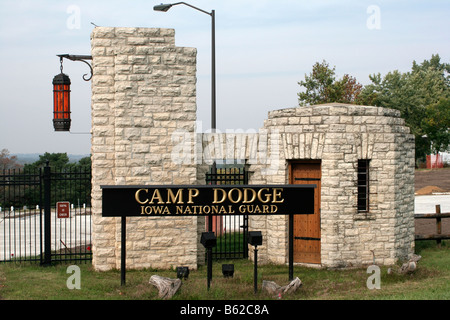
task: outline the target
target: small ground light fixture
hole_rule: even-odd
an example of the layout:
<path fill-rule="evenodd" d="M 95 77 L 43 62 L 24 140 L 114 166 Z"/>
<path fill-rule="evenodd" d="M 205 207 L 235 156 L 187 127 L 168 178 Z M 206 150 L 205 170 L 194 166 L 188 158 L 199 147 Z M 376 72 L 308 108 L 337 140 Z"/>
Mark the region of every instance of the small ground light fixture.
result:
<path fill-rule="evenodd" d="M 223 264 L 222 267 L 222 273 L 225 278 L 232 278 L 234 274 L 234 264 Z"/>
<path fill-rule="evenodd" d="M 188 279 L 189 273 L 189 268 L 185 266 L 180 266 L 176 268 L 177 276 L 177 278 L 182 279 Z"/>

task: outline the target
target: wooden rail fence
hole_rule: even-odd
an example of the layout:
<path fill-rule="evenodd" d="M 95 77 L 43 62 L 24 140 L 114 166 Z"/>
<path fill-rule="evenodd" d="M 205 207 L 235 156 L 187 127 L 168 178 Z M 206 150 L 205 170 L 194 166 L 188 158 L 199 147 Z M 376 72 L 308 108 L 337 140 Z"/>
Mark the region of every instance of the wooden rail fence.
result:
<path fill-rule="evenodd" d="M 415 239 L 418 240 L 436 240 L 438 246 L 439 244 L 440 246 L 442 238 L 443 239 L 450 239 L 450 234 L 442 234 L 442 223 L 441 219 L 444 218 L 450 218 L 450 213 L 441 213 L 441 209 L 440 205 L 436 205 L 436 211 L 435 213 L 425 214 L 417 214 L 415 215 L 415 219 L 436 219 L 436 233 L 432 234 L 422 235 L 415 235 Z"/>

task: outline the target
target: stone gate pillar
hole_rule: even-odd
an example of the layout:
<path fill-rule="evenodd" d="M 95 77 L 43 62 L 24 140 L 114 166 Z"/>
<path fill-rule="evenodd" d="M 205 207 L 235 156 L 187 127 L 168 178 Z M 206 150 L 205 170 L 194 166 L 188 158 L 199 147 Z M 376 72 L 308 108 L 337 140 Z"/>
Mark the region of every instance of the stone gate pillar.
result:
<path fill-rule="evenodd" d="M 194 133 L 196 117 L 196 48 L 175 47 L 174 29 L 96 27 L 91 34 L 93 64 L 92 93 L 92 159 L 93 265 L 98 270 L 106 270 L 120 267 L 120 218 L 102 218 L 101 185 L 133 185 L 196 184 L 196 168 L 188 161 L 181 163 L 172 158 L 173 132 L 178 129 Z M 199 232 L 196 217 L 157 217 L 127 218 L 127 267 L 134 268 L 152 267 L 165 268 L 181 265 L 196 268 L 199 242 Z"/>

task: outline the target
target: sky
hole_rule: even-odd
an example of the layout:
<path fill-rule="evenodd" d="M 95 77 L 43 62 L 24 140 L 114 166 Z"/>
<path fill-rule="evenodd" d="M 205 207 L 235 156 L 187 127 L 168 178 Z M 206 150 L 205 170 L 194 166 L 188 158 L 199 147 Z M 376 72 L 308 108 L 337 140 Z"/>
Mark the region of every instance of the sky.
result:
<path fill-rule="evenodd" d="M 337 79 L 348 73 L 364 85 L 370 83 L 369 75 L 397 70 L 404 72 L 410 71 L 413 61 L 420 63 L 431 58 L 432 54 L 439 54 L 442 62 L 450 62 L 450 1 L 446 0 L 393 0 L 389 1 L 365 0 L 319 0 L 311 1 L 289 0 L 192 0 L 186 2 L 208 12 L 215 10 L 216 19 L 217 127 L 219 131 L 235 130 L 254 131 L 262 127 L 269 111 L 298 106 L 298 93 L 303 89 L 298 85 L 311 71 L 314 64 L 324 60 L 334 67 Z M 89 73 L 89 68 L 81 62 L 64 60 L 64 72 L 72 78 L 71 93 L 72 124 L 70 132 L 55 132 L 52 123 L 52 78 L 60 72 L 59 54 L 91 55 L 90 36 L 94 26 L 168 28 L 175 28 L 175 42 L 178 47 L 197 47 L 197 117 L 204 131 L 210 128 L 211 108 L 211 16 L 183 5 L 174 6 L 167 13 L 154 11 L 153 7 L 162 1 L 140 0 L 121 1 L 113 0 L 66 1 L 60 0 L 0 0 L 0 129 L 0 149 L 8 149 L 11 154 L 30 153 L 49 153 L 90 154 L 91 106 L 91 82 L 82 80 L 83 74 Z"/>

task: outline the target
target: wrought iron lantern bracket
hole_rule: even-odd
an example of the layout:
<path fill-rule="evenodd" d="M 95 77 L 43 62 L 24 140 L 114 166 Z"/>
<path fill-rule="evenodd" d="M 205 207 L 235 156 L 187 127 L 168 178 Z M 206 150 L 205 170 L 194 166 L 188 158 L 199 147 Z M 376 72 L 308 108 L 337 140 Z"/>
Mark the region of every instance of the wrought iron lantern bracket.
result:
<path fill-rule="evenodd" d="M 90 70 L 90 75 L 88 74 L 84 74 L 83 77 L 84 80 L 87 81 L 91 80 L 93 73 L 93 69 L 90 63 L 89 63 L 85 60 L 92 60 L 92 56 L 88 55 L 75 55 L 65 54 L 61 54 L 56 56 L 60 57 L 61 64 L 61 68 L 62 68 L 62 64 L 63 58 L 65 58 L 74 61 L 79 61 L 83 62 L 89 66 Z"/>

